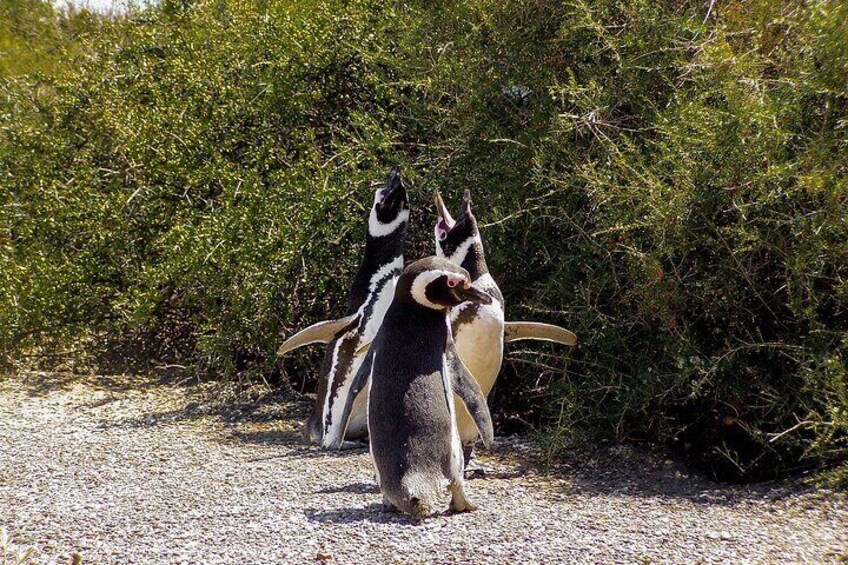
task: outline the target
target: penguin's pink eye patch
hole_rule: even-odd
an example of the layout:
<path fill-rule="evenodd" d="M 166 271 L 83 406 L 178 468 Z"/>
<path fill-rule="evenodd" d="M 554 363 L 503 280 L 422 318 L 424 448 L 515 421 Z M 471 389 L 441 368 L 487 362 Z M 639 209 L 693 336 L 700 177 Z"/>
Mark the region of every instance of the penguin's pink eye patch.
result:
<path fill-rule="evenodd" d="M 382 204 L 385 199 L 385 196 L 383 192 L 379 193 L 376 200 L 376 204 Z"/>
<path fill-rule="evenodd" d="M 457 275 L 449 275 L 447 278 L 447 284 L 449 288 L 454 288 L 461 284 L 465 288 L 467 289 L 469 285 L 463 276 Z"/>
<path fill-rule="evenodd" d="M 451 228 L 451 226 L 442 218 L 436 225 L 436 232 L 438 237 L 440 241 L 445 241 Z"/>

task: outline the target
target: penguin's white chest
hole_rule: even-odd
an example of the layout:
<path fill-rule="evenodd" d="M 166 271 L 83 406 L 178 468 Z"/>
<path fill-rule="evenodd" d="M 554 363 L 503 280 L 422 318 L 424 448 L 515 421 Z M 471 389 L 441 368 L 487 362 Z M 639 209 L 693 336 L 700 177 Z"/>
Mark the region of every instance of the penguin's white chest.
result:
<path fill-rule="evenodd" d="M 366 325 L 360 343 L 363 344 L 371 342 L 376 335 L 382 323 L 384 317 L 393 299 L 395 287 L 394 281 L 391 281 L 382 287 L 376 297 L 373 308 L 373 312 Z"/>
<path fill-rule="evenodd" d="M 454 338 L 459 356 L 477 382 L 484 396 L 488 396 L 493 387 L 501 366 L 503 351 L 504 320 L 502 306 L 494 300 L 490 305 L 479 307 L 472 322 L 460 324 L 456 329 Z M 477 439 L 479 433 L 476 424 L 461 401 L 457 401 L 456 412 L 456 421 L 460 439 L 463 444 L 472 443 Z"/>
<path fill-rule="evenodd" d="M 492 388 L 500 370 L 503 352 L 503 342 L 504 320 L 503 313 L 500 304 L 496 301 L 489 305 L 479 307 L 477 314 L 472 322 L 460 325 L 455 336 L 458 353 L 463 362 L 477 381 L 484 395 L 488 395 Z"/>

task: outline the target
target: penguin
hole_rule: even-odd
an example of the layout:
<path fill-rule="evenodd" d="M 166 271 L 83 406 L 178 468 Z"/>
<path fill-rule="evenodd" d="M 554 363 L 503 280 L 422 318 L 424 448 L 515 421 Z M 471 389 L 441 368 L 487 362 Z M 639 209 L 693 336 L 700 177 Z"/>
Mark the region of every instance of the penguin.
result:
<path fill-rule="evenodd" d="M 458 356 L 448 317 L 451 310 L 462 303 L 487 305 L 493 301 L 488 294 L 472 286 L 468 271 L 444 259 L 430 257 L 413 262 L 406 267 L 398 280 L 394 297 L 381 326 L 351 386 L 352 395 L 370 381 L 367 406 L 370 451 L 385 508 L 399 510 L 417 520 L 432 512 L 437 493 L 446 486 L 451 494 L 450 509 L 457 512 L 475 510 L 476 506 L 465 496 L 462 446 L 456 425 L 454 395 L 462 399 L 471 415 L 475 428 L 487 447 L 493 442 L 493 428 L 485 396 Z M 326 446 L 332 448 L 341 445 L 342 434 L 325 434 Z M 343 416 L 347 414 L 354 401 L 349 395 Z"/>
<path fill-rule="evenodd" d="M 438 219 L 434 227 L 436 254 L 466 269 L 471 277 L 473 287 L 490 295 L 493 300 L 487 304 L 470 301 L 453 308 L 450 313 L 450 320 L 459 356 L 476 380 L 484 395 L 488 396 L 500 371 L 505 343 L 519 340 L 532 339 L 554 342 L 572 346 L 577 344 L 577 337 L 571 332 L 556 325 L 525 321 L 515 322 L 505 321 L 504 300 L 500 289 L 488 270 L 477 221 L 472 211 L 470 191 L 465 189 L 457 219 L 452 217 L 438 192 L 435 196 Z M 466 466 L 470 460 L 477 433 L 473 418 L 461 404 L 457 409 L 458 425 Z"/>
<path fill-rule="evenodd" d="M 320 367 L 316 400 L 311 414 L 302 430 L 304 440 L 318 444 L 325 433 L 345 428 L 345 423 L 340 418 L 353 379 L 367 352 L 367 346 L 375 337 L 394 294 L 395 283 L 403 268 L 403 248 L 410 211 L 407 195 L 399 168 L 395 166 L 389 173 L 385 185 L 375 191 L 373 204 L 369 212 L 365 251 L 349 292 L 347 313 L 343 318 L 319 322 L 299 332 L 284 342 L 278 350 L 278 356 L 282 356 L 296 348 L 315 343 L 329 344 Z M 347 440 L 363 439 L 367 434 L 365 407 L 366 395 L 364 391 L 354 399 L 347 430 Z"/>

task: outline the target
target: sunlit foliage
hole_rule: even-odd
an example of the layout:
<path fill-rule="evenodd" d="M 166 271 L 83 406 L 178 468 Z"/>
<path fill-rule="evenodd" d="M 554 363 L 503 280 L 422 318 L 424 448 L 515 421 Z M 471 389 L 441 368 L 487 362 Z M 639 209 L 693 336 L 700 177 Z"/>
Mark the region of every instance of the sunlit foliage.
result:
<path fill-rule="evenodd" d="M 405 166 L 415 207 L 409 257 L 430 252 L 432 190 L 455 202 L 465 187 L 472 190 L 492 270 L 504 290 L 510 319 L 529 317 L 562 323 L 578 333 L 583 343 L 575 351 L 512 355 L 492 403 L 503 415 L 546 424 L 553 451 L 579 440 L 624 439 L 669 443 L 725 478 L 751 479 L 845 460 L 848 425 L 846 350 L 848 346 L 848 69 L 847 4 L 835 1 L 626 2 L 619 0 L 543 2 L 218 2 L 164 2 L 156 8 L 101 24 L 49 84 L 17 79 L 0 82 L 0 336 L 8 361 L 51 338 L 65 344 L 84 335 L 158 337 L 166 344 L 154 352 L 216 375 L 273 376 L 280 370 L 273 353 L 282 336 L 306 323 L 342 313 L 345 288 L 359 257 L 371 187 L 394 162 Z"/>

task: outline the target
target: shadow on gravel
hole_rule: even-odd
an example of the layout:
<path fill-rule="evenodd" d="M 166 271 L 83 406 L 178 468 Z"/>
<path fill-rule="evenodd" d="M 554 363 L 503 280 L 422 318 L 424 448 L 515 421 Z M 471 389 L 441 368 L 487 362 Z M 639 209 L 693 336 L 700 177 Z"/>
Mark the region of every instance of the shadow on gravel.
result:
<path fill-rule="evenodd" d="M 488 480 L 510 480 L 519 479 L 525 477 L 527 473 L 527 470 L 523 468 L 512 471 L 494 471 L 483 468 L 466 470 L 464 475 L 465 481 Z"/>
<path fill-rule="evenodd" d="M 45 396 L 53 392 L 67 391 L 81 383 L 97 389 L 109 392 L 120 393 L 147 387 L 153 384 L 165 383 L 169 377 L 162 377 L 154 381 L 149 377 L 140 377 L 125 375 L 82 375 L 70 372 L 44 372 L 39 371 L 26 373 L 20 381 L 21 388 L 31 397 L 38 397 Z"/>
<path fill-rule="evenodd" d="M 316 446 L 310 446 L 291 451 L 286 455 L 289 457 L 304 459 L 314 459 L 343 458 L 357 456 L 367 453 L 367 448 L 351 449 L 340 451 L 331 451 L 323 450 Z"/>
<path fill-rule="evenodd" d="M 282 457 L 288 457 L 300 459 L 316 459 L 332 457 L 346 457 L 360 455 L 367 452 L 368 448 L 367 444 L 357 444 L 338 451 L 331 451 L 323 450 L 314 445 L 305 442 L 298 431 L 290 430 L 241 430 L 235 428 L 228 430 L 227 439 L 241 444 L 256 445 L 294 447 L 278 456 Z"/>
<path fill-rule="evenodd" d="M 228 431 L 228 439 L 249 443 L 287 445 L 302 443 L 299 433 L 290 430 L 268 429 L 258 431 L 254 429 L 244 430 L 267 424 L 272 425 L 289 422 L 299 422 L 307 417 L 308 401 L 293 397 L 292 393 L 284 391 L 265 391 L 251 394 L 235 392 L 218 383 L 193 384 L 185 385 L 181 383 L 160 383 L 164 386 L 186 386 L 189 394 L 184 404 L 175 408 L 161 410 L 102 424 L 103 428 L 144 428 L 208 418 L 215 420 Z M 139 386 L 128 386 L 127 390 L 141 390 Z"/>
<path fill-rule="evenodd" d="M 324 524 L 348 524 L 365 522 L 383 524 L 405 524 L 414 525 L 415 522 L 401 514 L 385 511 L 381 503 L 373 503 L 368 506 L 329 510 L 305 509 L 304 514 L 308 520 Z"/>
<path fill-rule="evenodd" d="M 298 432 L 290 430 L 267 430 L 251 431 L 231 430 L 229 434 L 229 438 L 240 443 L 262 445 L 285 446 L 304 445 L 304 441 Z"/>
<path fill-rule="evenodd" d="M 806 484 L 799 480 L 788 480 L 742 485 L 716 482 L 703 475 L 691 466 L 668 458 L 664 454 L 632 446 L 616 446 L 597 450 L 587 456 L 566 457 L 564 462 L 555 467 L 539 470 L 541 474 L 561 479 L 561 489 L 567 494 L 586 494 L 594 496 L 630 497 L 657 499 L 683 499 L 699 505 L 735 506 L 755 501 L 765 501 L 772 502 L 815 491 L 815 487 Z"/>
<path fill-rule="evenodd" d="M 381 492 L 375 483 L 360 483 L 362 482 L 335 487 L 329 487 L 315 491 L 318 494 L 333 494 L 344 493 L 367 494 L 378 494 Z"/>

